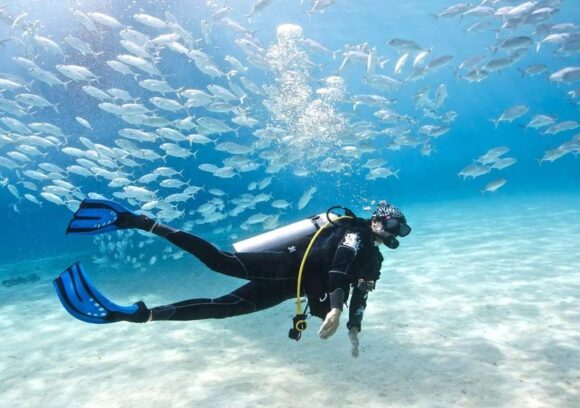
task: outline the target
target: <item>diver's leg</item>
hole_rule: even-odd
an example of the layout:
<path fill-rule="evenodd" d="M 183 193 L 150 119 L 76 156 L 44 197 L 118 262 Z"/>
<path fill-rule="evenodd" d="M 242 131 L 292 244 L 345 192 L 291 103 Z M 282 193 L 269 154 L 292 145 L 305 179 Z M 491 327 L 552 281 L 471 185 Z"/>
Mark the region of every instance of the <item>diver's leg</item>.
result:
<path fill-rule="evenodd" d="M 233 254 L 229 252 L 221 250 L 209 242 L 199 237 L 157 222 L 143 215 L 128 215 L 119 222 L 126 224 L 128 228 L 135 228 L 150 232 L 167 240 L 173 244 L 196 257 L 209 268 L 215 271 L 226 275 L 245 279 L 249 279 L 247 270 L 243 263 Z"/>
<path fill-rule="evenodd" d="M 153 228 L 152 232 L 163 237 L 180 248 L 192 254 L 208 267 L 215 271 L 226 275 L 249 280 L 277 280 L 296 279 L 299 265 L 296 257 L 284 252 L 274 252 L 234 253 L 221 250 L 209 242 L 200 237 L 162 225 Z"/>
<path fill-rule="evenodd" d="M 255 280 L 275 281 L 292 280 L 296 283 L 301 258 L 287 252 L 263 251 L 265 252 L 237 252 L 234 254 L 242 263 L 246 268 L 248 272 L 248 279 Z"/>
<path fill-rule="evenodd" d="M 293 297 L 295 288 L 295 282 L 287 281 L 251 281 L 227 295 L 213 299 L 193 299 L 151 309 L 151 315 L 150 320 L 173 320 L 182 321 L 206 319 L 219 319 L 251 313 L 272 307 Z"/>
<path fill-rule="evenodd" d="M 172 230 L 171 232 L 160 234 L 156 226 L 152 232 L 166 239 L 173 244 L 196 257 L 209 268 L 217 272 L 231 276 L 249 280 L 249 275 L 245 266 L 233 253 L 221 250 L 211 243 L 198 236 L 178 230 Z M 170 227 L 162 226 L 163 231 Z"/>
<path fill-rule="evenodd" d="M 233 253 L 221 250 L 209 242 L 195 235 L 158 223 L 143 215 L 138 216 L 128 213 L 122 221 L 130 225 L 130 228 L 136 228 L 147 231 L 164 238 L 180 248 L 196 257 L 209 268 L 217 272 L 230 276 L 252 280 L 275 280 L 296 279 L 299 259 L 286 252 Z"/>

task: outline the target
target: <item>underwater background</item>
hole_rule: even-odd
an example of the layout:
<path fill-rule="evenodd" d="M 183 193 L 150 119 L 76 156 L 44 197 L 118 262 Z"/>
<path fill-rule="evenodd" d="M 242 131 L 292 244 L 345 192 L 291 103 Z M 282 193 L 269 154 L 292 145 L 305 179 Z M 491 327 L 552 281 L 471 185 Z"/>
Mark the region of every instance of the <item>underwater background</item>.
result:
<path fill-rule="evenodd" d="M 1 337 L 0 398 L 14 406 L 291 406 L 290 398 L 315 406 L 361 402 L 371 406 L 577 406 L 579 402 L 580 316 L 576 306 L 580 296 L 580 149 L 579 98 L 580 9 L 578 1 L 485 1 L 480 4 L 460 4 L 447 0 L 419 1 L 280 0 L 232 1 L 77 1 L 6 0 L 0 4 L 0 277 Z M 376 299 L 371 299 L 360 359 L 351 360 L 346 336 L 324 344 L 311 333 L 297 345 L 286 336 L 294 305 L 288 302 L 270 311 L 226 321 L 177 323 L 153 327 L 94 328 L 70 318 L 59 304 L 50 282 L 72 262 L 81 261 L 103 290 L 119 302 L 144 298 L 158 304 L 195 297 L 219 296 L 239 286 L 237 281 L 216 275 L 162 240 L 129 231 L 93 237 L 64 236 L 71 215 L 86 196 L 112 199 L 178 228 L 193 232 L 230 251 L 234 242 L 342 205 L 367 218 L 382 198 L 400 206 L 414 230 L 397 251 L 382 248 L 386 260 Z M 111 89 L 129 92 L 129 100 L 115 96 Z M 358 401 L 353 395 L 363 386 L 369 392 Z M 120 133 L 128 129 L 140 131 L 127 138 Z M 154 175 L 161 166 L 171 175 Z"/>

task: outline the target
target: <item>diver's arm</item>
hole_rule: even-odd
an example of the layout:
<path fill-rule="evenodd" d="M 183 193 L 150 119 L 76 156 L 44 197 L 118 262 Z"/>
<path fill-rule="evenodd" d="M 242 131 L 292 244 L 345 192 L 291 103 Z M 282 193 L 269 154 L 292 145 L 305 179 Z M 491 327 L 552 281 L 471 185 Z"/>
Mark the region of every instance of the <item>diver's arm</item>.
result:
<path fill-rule="evenodd" d="M 349 320 L 347 323 L 347 327 L 349 330 L 352 328 L 356 329 L 359 333 L 361 330 L 361 325 L 363 317 L 367 304 L 368 293 L 362 290 L 355 286 L 353 290 L 352 296 L 350 301 L 349 312 Z"/>
<path fill-rule="evenodd" d="M 344 288 L 349 284 L 350 279 L 347 273 L 350 266 L 357 254 L 361 244 L 361 239 L 358 233 L 348 231 L 344 236 L 340 244 L 337 249 L 329 270 L 329 289 L 331 309 L 336 308 L 342 311 L 345 300 L 345 292 Z"/>
<path fill-rule="evenodd" d="M 336 331 L 339 325 L 339 321 L 345 299 L 345 292 L 344 288 L 349 284 L 349 279 L 347 272 L 359 249 L 361 240 L 359 234 L 348 231 L 343 238 L 335 253 L 329 272 L 329 293 L 331 309 L 320 328 L 318 333 L 321 338 L 326 339 L 333 335 Z"/>

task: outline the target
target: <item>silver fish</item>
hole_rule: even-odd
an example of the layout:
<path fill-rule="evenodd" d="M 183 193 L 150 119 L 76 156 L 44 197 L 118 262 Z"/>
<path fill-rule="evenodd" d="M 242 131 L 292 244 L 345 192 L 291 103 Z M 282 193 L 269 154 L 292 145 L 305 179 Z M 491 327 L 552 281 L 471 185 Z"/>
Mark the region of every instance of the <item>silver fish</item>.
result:
<path fill-rule="evenodd" d="M 138 22 L 149 27 L 157 29 L 163 29 L 167 28 L 167 23 L 160 19 L 147 14 L 141 13 L 133 15 L 135 16 L 132 17 Z"/>
<path fill-rule="evenodd" d="M 122 27 L 122 24 L 114 18 L 110 16 L 103 13 L 97 12 L 90 12 L 86 14 L 91 20 L 98 24 L 112 28 L 117 28 Z"/>
<path fill-rule="evenodd" d="M 311 187 L 305 191 L 304 192 L 298 201 L 297 207 L 299 211 L 306 207 L 306 205 L 310 202 L 313 197 L 314 193 L 316 193 L 318 187 L 314 186 L 312 187 Z"/>
<path fill-rule="evenodd" d="M 507 180 L 503 178 L 502 178 L 495 180 L 488 183 L 482 191 L 482 193 L 487 192 L 494 192 L 496 191 L 504 185 L 506 184 Z"/>

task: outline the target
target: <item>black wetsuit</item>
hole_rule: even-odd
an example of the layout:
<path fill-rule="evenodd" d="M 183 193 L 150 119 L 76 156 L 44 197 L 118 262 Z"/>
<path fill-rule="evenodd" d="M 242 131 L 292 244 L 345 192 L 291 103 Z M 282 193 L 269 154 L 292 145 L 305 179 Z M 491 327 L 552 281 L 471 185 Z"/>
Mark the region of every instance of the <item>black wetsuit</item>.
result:
<path fill-rule="evenodd" d="M 298 270 L 306 248 L 294 247 L 282 252 L 271 252 L 233 253 L 220 250 L 200 237 L 162 225 L 155 224 L 151 232 L 165 238 L 180 248 L 194 255 L 209 268 L 219 273 L 248 280 L 246 284 L 226 295 L 213 299 L 193 299 L 151 309 L 153 320 L 193 320 L 213 318 L 223 318 L 255 312 L 269 308 L 289 299 L 295 298 Z M 366 304 L 367 294 L 357 288 L 356 282 L 360 278 L 376 281 L 379 277 L 383 257 L 373 242 L 372 232 L 366 223 L 359 222 L 344 228 L 330 227 L 324 230 L 317 239 L 306 262 L 302 283 L 303 292 L 307 295 L 311 314 L 323 319 L 333 306 L 341 309 L 353 285 L 353 292 L 350 303 L 348 327 L 360 327 Z"/>

